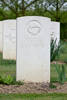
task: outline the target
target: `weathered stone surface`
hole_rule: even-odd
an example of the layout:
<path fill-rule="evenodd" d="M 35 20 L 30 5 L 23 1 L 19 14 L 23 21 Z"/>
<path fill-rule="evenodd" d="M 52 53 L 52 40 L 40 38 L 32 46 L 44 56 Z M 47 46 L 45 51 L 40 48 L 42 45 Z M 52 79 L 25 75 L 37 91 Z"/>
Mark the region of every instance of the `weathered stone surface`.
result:
<path fill-rule="evenodd" d="M 6 20 L 4 21 L 3 22 L 3 59 L 7 59 L 12 60 L 14 59 L 15 61 L 16 57 L 16 20 Z"/>
<path fill-rule="evenodd" d="M 51 25 L 51 32 L 52 30 L 51 35 L 51 40 L 52 38 L 55 42 L 56 39 L 56 42 L 57 46 L 60 40 L 60 23 L 58 22 L 53 22 L 52 20 Z"/>
<path fill-rule="evenodd" d="M 17 70 L 16 75 L 17 81 L 19 80 L 23 81 L 23 80 L 27 82 L 27 81 L 34 82 L 50 82 L 50 32 L 51 28 L 50 30 L 51 26 L 50 28 L 51 21 L 50 19 L 45 17 L 32 16 L 30 17 L 21 17 L 17 19 Z"/>

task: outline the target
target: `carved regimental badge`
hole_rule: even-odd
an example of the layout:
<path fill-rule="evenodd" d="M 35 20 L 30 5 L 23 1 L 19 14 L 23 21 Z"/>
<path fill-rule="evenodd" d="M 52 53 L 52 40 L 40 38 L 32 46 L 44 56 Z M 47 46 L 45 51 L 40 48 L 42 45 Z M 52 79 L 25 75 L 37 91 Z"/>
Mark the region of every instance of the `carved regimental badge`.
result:
<path fill-rule="evenodd" d="M 31 34 L 31 35 L 35 35 L 34 36 L 39 34 L 41 30 L 41 26 L 40 22 L 36 20 L 31 20 L 33 21 L 27 22 L 29 23 L 27 28 L 27 32 Z"/>

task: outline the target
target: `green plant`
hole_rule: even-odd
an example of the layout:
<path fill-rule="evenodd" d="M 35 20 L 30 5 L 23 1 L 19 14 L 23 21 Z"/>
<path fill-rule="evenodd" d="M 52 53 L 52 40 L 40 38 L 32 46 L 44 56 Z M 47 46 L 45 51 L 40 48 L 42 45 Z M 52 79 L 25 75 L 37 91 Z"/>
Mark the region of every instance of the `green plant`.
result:
<path fill-rule="evenodd" d="M 57 40 L 54 41 L 52 38 L 51 42 L 51 46 L 50 44 L 51 50 L 51 62 L 54 61 L 57 56 L 58 56 L 60 49 L 61 46 L 59 42 L 57 46 L 56 42 Z"/>
<path fill-rule="evenodd" d="M 24 82 L 18 81 L 16 81 L 15 84 L 18 85 L 24 85 Z"/>
<path fill-rule="evenodd" d="M 59 83 L 64 84 L 64 83 L 66 79 L 65 70 L 65 66 L 64 65 L 60 66 L 59 64 L 59 66 L 55 65 L 56 70 L 58 74 L 58 79 Z"/>
<path fill-rule="evenodd" d="M 23 85 L 24 83 L 25 82 L 17 81 L 16 82 L 16 78 L 10 75 L 3 75 L 1 76 L 0 77 L 0 84 L 13 85 Z"/>
<path fill-rule="evenodd" d="M 8 76 L 4 76 L 2 77 L 3 83 L 9 85 L 13 83 L 13 77 L 10 75 L 6 75 Z"/>
<path fill-rule="evenodd" d="M 50 83 L 49 87 L 52 89 L 57 87 L 54 85 L 52 84 L 54 83 Z"/>

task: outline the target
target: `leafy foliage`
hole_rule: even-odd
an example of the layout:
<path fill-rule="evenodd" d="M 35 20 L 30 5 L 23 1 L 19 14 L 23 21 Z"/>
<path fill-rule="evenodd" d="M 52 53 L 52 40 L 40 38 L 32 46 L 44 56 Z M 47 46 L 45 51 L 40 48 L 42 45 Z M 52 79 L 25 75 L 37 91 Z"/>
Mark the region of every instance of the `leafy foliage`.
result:
<path fill-rule="evenodd" d="M 64 83 L 66 79 L 65 70 L 65 66 L 64 65 L 60 66 L 55 65 L 56 70 L 58 74 L 58 77 L 59 83 L 63 84 Z"/>
<path fill-rule="evenodd" d="M 9 85 L 13 83 L 13 77 L 9 75 L 5 76 L 5 75 L 1 76 L 0 75 L 1 79 L 1 83 L 4 84 Z"/>
<path fill-rule="evenodd" d="M 52 84 L 54 83 L 50 83 L 49 87 L 52 89 L 57 87 L 54 85 Z"/>
<path fill-rule="evenodd" d="M 24 85 L 24 82 L 18 81 L 14 83 L 17 85 Z"/>
<path fill-rule="evenodd" d="M 61 46 L 59 42 L 58 46 L 56 43 L 56 39 L 55 42 L 52 38 L 51 43 L 51 62 L 54 61 L 57 56 L 58 56 L 60 49 Z"/>
<path fill-rule="evenodd" d="M 17 81 L 16 80 L 16 79 L 10 75 L 3 75 L 1 76 L 0 77 L 0 84 L 13 85 L 23 85 L 24 83 L 25 82 Z"/>

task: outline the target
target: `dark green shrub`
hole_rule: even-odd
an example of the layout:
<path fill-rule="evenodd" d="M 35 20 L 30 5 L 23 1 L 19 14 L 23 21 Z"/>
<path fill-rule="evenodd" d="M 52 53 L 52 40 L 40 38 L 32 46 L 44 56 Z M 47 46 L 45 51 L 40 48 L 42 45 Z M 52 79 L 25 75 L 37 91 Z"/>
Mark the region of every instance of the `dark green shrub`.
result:
<path fill-rule="evenodd" d="M 61 23 L 60 26 L 60 34 L 61 32 L 60 36 L 62 40 L 67 39 L 67 23 Z"/>
<path fill-rule="evenodd" d="M 1 75 L 0 78 L 0 84 L 4 83 L 3 82 Z"/>

